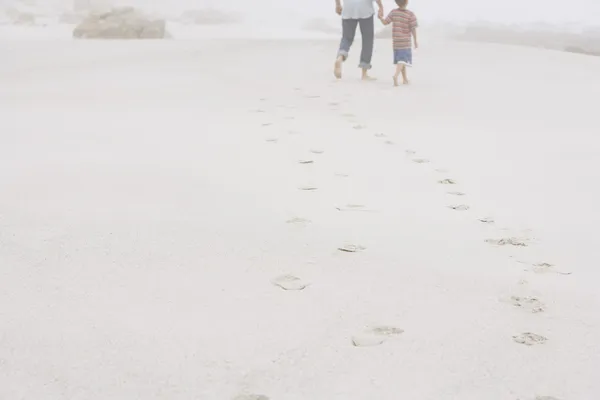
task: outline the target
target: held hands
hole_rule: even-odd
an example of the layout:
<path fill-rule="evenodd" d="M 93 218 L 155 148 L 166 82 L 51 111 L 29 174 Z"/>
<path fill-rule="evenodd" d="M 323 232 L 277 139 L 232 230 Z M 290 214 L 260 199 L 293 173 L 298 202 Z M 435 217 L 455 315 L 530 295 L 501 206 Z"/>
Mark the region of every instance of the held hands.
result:
<path fill-rule="evenodd" d="M 383 20 L 384 16 L 384 11 L 383 7 L 379 7 L 378 14 L 377 14 L 379 19 L 382 20 Z"/>

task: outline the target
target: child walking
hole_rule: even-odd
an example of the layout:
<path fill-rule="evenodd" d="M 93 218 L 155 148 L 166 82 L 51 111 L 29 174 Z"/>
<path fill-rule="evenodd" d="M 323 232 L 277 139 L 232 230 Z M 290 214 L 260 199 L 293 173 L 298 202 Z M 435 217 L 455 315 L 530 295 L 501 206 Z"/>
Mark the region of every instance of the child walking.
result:
<path fill-rule="evenodd" d="M 406 67 L 412 65 L 412 46 L 414 38 L 414 47 L 418 48 L 417 34 L 416 29 L 418 25 L 416 15 L 412 12 L 407 10 L 408 0 L 395 0 L 398 7 L 390 12 L 386 18 L 379 18 L 384 25 L 392 24 L 393 38 L 394 63 L 396 66 L 396 71 L 393 80 L 395 86 L 398 86 L 398 79 L 401 73 L 404 85 L 409 83 L 407 76 Z"/>

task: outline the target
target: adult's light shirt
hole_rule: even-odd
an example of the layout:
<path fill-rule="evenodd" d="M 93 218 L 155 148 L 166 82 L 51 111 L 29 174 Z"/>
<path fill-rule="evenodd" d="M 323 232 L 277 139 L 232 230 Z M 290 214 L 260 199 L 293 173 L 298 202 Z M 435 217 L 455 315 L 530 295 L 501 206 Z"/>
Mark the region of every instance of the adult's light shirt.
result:
<path fill-rule="evenodd" d="M 374 15 L 375 12 L 374 7 L 374 0 L 343 0 L 342 19 L 361 19 L 368 18 Z"/>

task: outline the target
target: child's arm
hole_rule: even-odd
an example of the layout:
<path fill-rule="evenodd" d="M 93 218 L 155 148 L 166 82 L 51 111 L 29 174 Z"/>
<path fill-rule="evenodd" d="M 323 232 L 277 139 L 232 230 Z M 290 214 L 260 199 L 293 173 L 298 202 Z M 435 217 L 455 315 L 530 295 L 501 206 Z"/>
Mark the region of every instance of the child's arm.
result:
<path fill-rule="evenodd" d="M 416 27 L 412 29 L 412 34 L 414 42 L 414 47 L 416 48 L 420 47 L 418 46 L 417 29 Z"/>
<path fill-rule="evenodd" d="M 390 21 L 386 18 L 383 18 L 381 17 L 379 18 L 382 24 L 384 25 L 388 25 L 392 22 Z"/>
<path fill-rule="evenodd" d="M 417 32 L 418 22 L 416 17 L 413 13 L 412 15 L 410 26 L 411 24 L 411 31 L 414 42 L 414 47 L 417 48 L 418 48 L 418 43 Z"/>
<path fill-rule="evenodd" d="M 392 14 L 390 11 L 390 14 L 385 18 L 384 18 L 381 16 L 379 16 L 379 18 L 383 25 L 389 25 L 392 21 Z"/>

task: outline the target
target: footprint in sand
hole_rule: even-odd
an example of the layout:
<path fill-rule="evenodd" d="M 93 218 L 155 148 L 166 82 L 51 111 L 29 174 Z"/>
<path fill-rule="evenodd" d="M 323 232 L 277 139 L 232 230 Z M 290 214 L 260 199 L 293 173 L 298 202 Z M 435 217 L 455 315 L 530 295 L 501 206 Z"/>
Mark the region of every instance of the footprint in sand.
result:
<path fill-rule="evenodd" d="M 532 272 L 540 274 L 549 273 L 553 273 L 561 275 L 571 275 L 572 273 L 573 272 L 568 272 L 560 271 L 556 270 L 554 265 L 549 263 L 541 263 L 533 264 L 531 270 Z"/>
<path fill-rule="evenodd" d="M 509 246 L 522 247 L 526 247 L 528 246 L 525 239 L 522 239 L 511 237 L 507 238 L 495 239 L 486 239 L 485 242 L 492 245 L 499 246 Z"/>
<path fill-rule="evenodd" d="M 457 182 L 452 179 L 448 178 L 437 181 L 439 184 L 450 185 L 455 185 L 456 183 Z"/>
<path fill-rule="evenodd" d="M 519 335 L 513 336 L 513 340 L 517 343 L 522 344 L 527 346 L 531 346 L 541 344 L 543 344 L 549 339 L 545 337 L 534 333 L 527 332 Z"/>
<path fill-rule="evenodd" d="M 413 159 L 412 161 L 416 163 L 421 164 L 429 163 L 430 161 L 426 159 Z"/>
<path fill-rule="evenodd" d="M 470 209 L 470 206 L 463 204 L 459 204 L 461 205 L 451 205 L 447 207 L 449 208 L 458 211 L 466 211 Z"/>
<path fill-rule="evenodd" d="M 270 400 L 268 396 L 262 395 L 252 394 L 248 394 L 250 395 L 239 395 L 232 399 L 233 400 Z"/>
<path fill-rule="evenodd" d="M 296 217 L 286 221 L 287 224 L 305 226 L 311 223 L 312 221 L 308 219 Z"/>
<path fill-rule="evenodd" d="M 376 326 L 365 331 L 352 337 L 352 345 L 355 347 L 370 347 L 377 346 L 382 344 L 386 341 L 399 336 L 403 334 L 404 330 L 396 327 L 390 326 Z"/>
<path fill-rule="evenodd" d="M 305 186 L 301 186 L 297 189 L 304 191 L 314 191 L 318 190 L 318 188 L 314 186 L 307 185 Z"/>
<path fill-rule="evenodd" d="M 337 249 L 340 250 L 338 251 L 349 253 L 357 253 L 366 250 L 366 247 L 360 245 L 350 244 L 345 244 Z"/>
<path fill-rule="evenodd" d="M 545 304 L 541 302 L 538 298 L 534 297 L 522 296 L 509 296 L 511 297 L 503 300 L 503 301 L 513 305 L 515 307 L 520 308 L 529 312 L 534 313 L 540 313 L 545 311 Z"/>
<path fill-rule="evenodd" d="M 451 191 L 446 193 L 449 195 L 456 196 L 465 196 L 466 194 L 462 192 L 458 191 Z"/>
<path fill-rule="evenodd" d="M 300 291 L 304 289 L 310 285 L 301 279 L 295 276 L 291 275 L 283 275 L 273 279 L 272 284 L 281 288 L 286 291 Z"/>
<path fill-rule="evenodd" d="M 355 204 L 349 204 L 345 206 L 340 206 L 336 207 L 337 210 L 343 212 L 370 212 L 375 211 L 367 208 L 363 205 Z"/>
<path fill-rule="evenodd" d="M 479 221 L 486 224 L 494 224 L 495 222 L 493 218 L 489 217 L 483 217 L 485 218 L 480 218 Z"/>
<path fill-rule="evenodd" d="M 324 150 L 320 149 L 311 149 L 310 152 L 314 154 L 323 154 L 324 152 Z"/>

